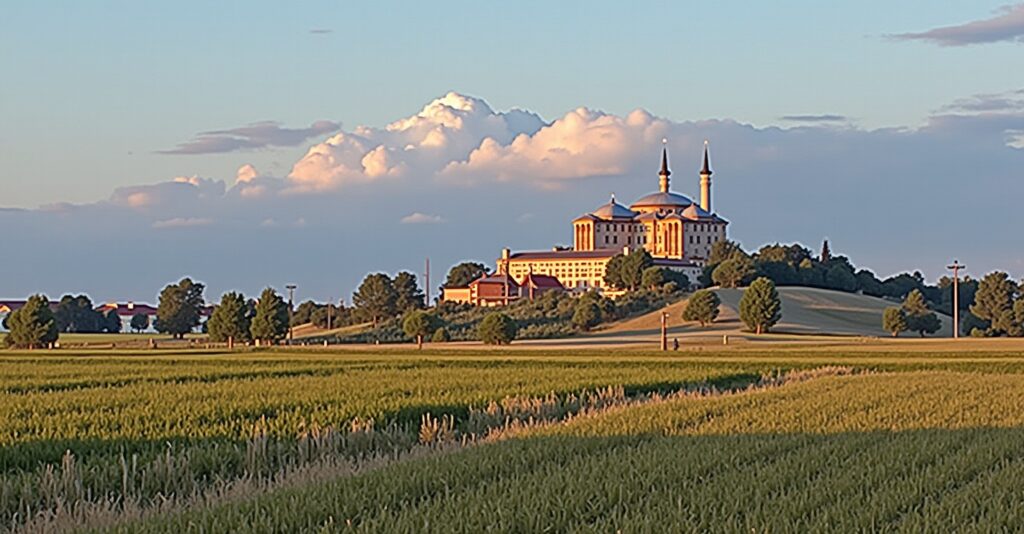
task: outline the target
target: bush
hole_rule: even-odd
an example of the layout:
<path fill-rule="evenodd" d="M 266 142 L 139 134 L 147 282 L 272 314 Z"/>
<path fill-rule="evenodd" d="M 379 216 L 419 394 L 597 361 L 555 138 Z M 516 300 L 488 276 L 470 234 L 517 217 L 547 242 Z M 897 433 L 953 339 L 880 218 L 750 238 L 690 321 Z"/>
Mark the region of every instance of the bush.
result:
<path fill-rule="evenodd" d="M 515 321 L 506 314 L 498 312 L 494 312 L 487 315 L 481 322 L 478 328 L 478 336 L 481 341 L 487 344 L 496 345 L 502 345 L 509 344 L 515 339 L 518 329 Z"/>
<path fill-rule="evenodd" d="M 583 331 L 588 331 L 601 322 L 601 311 L 597 304 L 590 300 L 581 299 L 577 304 L 572 319 L 573 325 Z"/>
<path fill-rule="evenodd" d="M 448 342 L 452 339 L 447 329 L 443 327 L 440 327 L 435 330 L 432 336 L 431 341 L 434 343 L 443 343 Z"/>

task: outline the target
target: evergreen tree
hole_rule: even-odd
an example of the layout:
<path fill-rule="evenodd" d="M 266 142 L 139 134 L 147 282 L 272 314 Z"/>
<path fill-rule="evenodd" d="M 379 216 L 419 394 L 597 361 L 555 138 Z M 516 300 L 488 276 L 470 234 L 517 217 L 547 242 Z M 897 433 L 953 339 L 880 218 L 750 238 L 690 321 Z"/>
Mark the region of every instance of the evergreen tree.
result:
<path fill-rule="evenodd" d="M 393 281 L 393 285 L 396 296 L 395 307 L 397 313 L 402 314 L 408 311 L 423 308 L 425 305 L 425 296 L 418 286 L 415 274 L 403 271 L 397 274 Z"/>
<path fill-rule="evenodd" d="M 287 336 L 289 326 L 288 321 L 289 312 L 287 303 L 272 288 L 265 288 L 256 304 L 255 314 L 250 325 L 250 332 L 252 339 L 264 342 L 268 344 L 276 344 Z"/>
<path fill-rule="evenodd" d="M 752 260 L 744 256 L 728 259 L 717 266 L 711 275 L 714 283 L 724 288 L 734 288 L 739 287 L 749 281 L 756 273 Z"/>
<path fill-rule="evenodd" d="M 150 324 L 150 320 L 149 316 L 143 313 L 137 313 L 132 316 L 130 323 L 130 327 L 137 333 L 144 331 L 149 328 Z"/>
<path fill-rule="evenodd" d="M 819 262 L 825 265 L 829 265 L 832 258 L 828 240 L 826 238 L 823 242 L 821 251 L 819 259 Z"/>
<path fill-rule="evenodd" d="M 682 316 L 683 320 L 699 322 L 702 327 L 714 322 L 718 315 L 721 302 L 717 294 L 709 290 L 700 290 L 693 294 L 688 301 Z"/>
<path fill-rule="evenodd" d="M 653 265 L 653 258 L 645 248 L 625 254 L 617 254 L 610 259 L 606 267 L 605 282 L 610 285 L 619 289 L 635 290 L 642 285 L 644 271 Z"/>
<path fill-rule="evenodd" d="M 480 340 L 486 344 L 497 345 L 501 345 L 510 344 L 515 338 L 518 331 L 518 327 L 515 321 L 503 313 L 497 312 L 493 312 L 485 316 L 478 326 L 478 335 Z"/>
<path fill-rule="evenodd" d="M 961 320 L 961 333 L 965 335 L 972 336 L 981 337 L 986 335 L 991 325 L 990 323 L 979 318 L 970 312 L 967 312 Z M 978 331 L 978 335 L 974 333 Z"/>
<path fill-rule="evenodd" d="M 246 342 L 250 340 L 251 321 L 249 316 L 245 299 L 241 293 L 229 292 L 223 295 L 220 304 L 216 306 L 207 323 L 210 340 L 217 343 L 226 342 L 230 347 L 236 342 Z"/>
<path fill-rule="evenodd" d="M 908 327 L 907 317 L 905 311 L 900 307 L 893 306 L 885 309 L 883 313 L 883 329 L 891 333 L 893 337 L 898 337 L 900 333 L 906 331 Z"/>
<path fill-rule="evenodd" d="M 975 303 L 968 308 L 973 315 L 989 324 L 988 335 L 1001 335 L 1005 333 L 1010 333 L 1013 329 L 1013 301 L 1018 286 L 1003 272 L 988 273 L 980 282 L 975 297 Z"/>
<path fill-rule="evenodd" d="M 8 332 L 3 341 L 9 347 L 28 349 L 46 348 L 58 340 L 59 334 L 54 316 L 47 298 L 41 295 L 35 295 L 30 297 L 22 307 L 10 313 L 7 318 L 6 325 Z"/>
<path fill-rule="evenodd" d="M 357 290 L 353 295 L 353 305 L 363 318 L 372 322 L 375 329 L 380 319 L 395 316 L 397 295 L 391 279 L 384 273 L 374 273 L 366 276 Z"/>
<path fill-rule="evenodd" d="M 310 300 L 306 300 L 297 306 L 292 315 L 291 320 L 292 327 L 312 322 L 312 317 L 315 312 L 324 306 Z"/>
<path fill-rule="evenodd" d="M 437 318 L 430 313 L 420 310 L 412 310 L 406 316 L 403 322 L 403 329 L 406 335 L 416 340 L 418 349 L 422 349 L 423 338 L 434 332 L 439 328 Z"/>
<path fill-rule="evenodd" d="M 166 286 L 160 293 L 157 315 L 154 325 L 155 329 L 159 332 L 170 334 L 176 338 L 182 338 L 200 324 L 201 313 L 204 302 L 203 298 L 204 284 L 194 282 L 188 278 L 184 278 L 179 283 Z"/>
<path fill-rule="evenodd" d="M 774 284 L 771 280 L 763 277 L 754 280 L 745 291 L 740 301 L 740 318 L 747 326 L 757 334 L 768 332 L 781 318 L 781 300 Z"/>
<path fill-rule="evenodd" d="M 714 243 L 711 248 L 708 261 L 708 265 L 716 265 L 728 260 L 740 257 L 750 257 L 737 242 L 729 240 L 723 240 Z"/>
<path fill-rule="evenodd" d="M 488 270 L 484 264 L 475 262 L 463 262 L 454 266 L 449 270 L 446 280 L 443 285 L 444 288 L 452 288 L 467 287 L 473 281 L 488 274 Z"/>

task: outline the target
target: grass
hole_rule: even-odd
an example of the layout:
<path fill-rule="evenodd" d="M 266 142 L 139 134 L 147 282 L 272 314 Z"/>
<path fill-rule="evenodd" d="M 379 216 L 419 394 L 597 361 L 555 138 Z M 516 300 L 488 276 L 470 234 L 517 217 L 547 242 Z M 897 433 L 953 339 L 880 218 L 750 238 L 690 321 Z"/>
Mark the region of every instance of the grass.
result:
<path fill-rule="evenodd" d="M 621 409 L 522 434 L 516 438 L 455 453 L 405 462 L 365 474 L 268 494 L 236 503 L 131 525 L 133 530 L 163 532 L 184 529 L 218 531 L 244 527 L 258 532 L 356 529 L 393 532 L 560 531 L 722 531 L 889 530 L 908 531 L 950 529 L 970 531 L 1020 530 L 1024 520 L 1016 510 L 1024 496 L 1019 480 L 1024 473 L 1024 377 L 972 373 L 916 372 L 895 374 L 824 377 L 773 389 L 722 397 L 686 398 Z"/>
<path fill-rule="evenodd" d="M 837 341 L 832 345 L 767 343 L 670 353 L 629 350 L 472 349 L 346 348 L 231 352 L 203 350 L 73 350 L 0 353 L 0 526 L 60 529 L 76 524 L 158 530 L 339 530 L 351 524 L 370 530 L 612 530 L 729 530 L 742 529 L 801 530 L 835 524 L 854 529 L 934 526 L 941 516 L 969 527 L 968 517 L 979 518 L 978 527 L 1017 527 L 1006 511 L 1017 490 L 1009 484 L 1024 456 L 1024 356 L 1017 345 L 997 340 L 873 342 Z M 740 387 L 787 371 L 799 381 L 733 394 L 662 399 L 657 395 L 701 387 Z M 800 371 L 840 364 L 856 372 L 846 377 Z M 961 507 L 933 512 L 936 491 Z M 978 503 L 958 490 L 967 485 L 988 499 Z M 884 488 L 885 500 L 874 503 L 864 488 Z M 847 501 L 889 512 L 842 506 Z"/>

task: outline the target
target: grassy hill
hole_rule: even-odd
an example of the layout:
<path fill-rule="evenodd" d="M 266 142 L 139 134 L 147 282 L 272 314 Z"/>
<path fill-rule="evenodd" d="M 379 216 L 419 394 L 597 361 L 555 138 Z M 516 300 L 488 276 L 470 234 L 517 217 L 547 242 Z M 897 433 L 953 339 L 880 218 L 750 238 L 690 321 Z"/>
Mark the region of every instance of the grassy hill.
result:
<path fill-rule="evenodd" d="M 782 302 L 782 320 L 772 331 L 777 334 L 810 335 L 889 336 L 881 327 L 883 310 L 895 303 L 879 298 L 823 289 L 800 287 L 779 287 L 779 292 Z M 718 289 L 717 293 L 723 302 L 719 317 L 715 324 L 703 329 L 681 320 L 681 314 L 686 302 L 676 303 L 664 309 L 669 313 L 670 336 L 720 336 L 724 334 L 743 335 L 743 326 L 737 313 L 744 289 Z M 611 325 L 596 335 L 605 337 L 614 336 L 635 336 L 656 334 L 660 327 L 660 310 L 645 315 Z M 952 335 L 951 318 L 940 315 L 943 327 L 934 337 Z"/>

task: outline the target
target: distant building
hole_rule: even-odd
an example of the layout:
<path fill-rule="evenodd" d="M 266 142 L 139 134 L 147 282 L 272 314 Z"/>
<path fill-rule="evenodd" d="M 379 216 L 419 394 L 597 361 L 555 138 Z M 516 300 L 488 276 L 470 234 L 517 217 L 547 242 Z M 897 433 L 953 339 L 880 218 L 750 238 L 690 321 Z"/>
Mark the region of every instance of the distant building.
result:
<path fill-rule="evenodd" d="M 711 171 L 707 144 L 705 143 L 702 166 L 699 173 L 701 197 L 699 204 L 680 194 L 671 191 L 667 151 L 663 149 L 659 179 L 659 190 L 639 199 L 628 208 L 618 203 L 613 195 L 607 204 L 573 220 L 573 249 L 514 253 L 506 249 L 497 261 L 499 273 L 509 272 L 513 278 L 521 279 L 530 273 L 556 277 L 568 290 L 608 290 L 603 279 L 608 261 L 617 254 L 646 249 L 654 259 L 654 265 L 685 273 L 692 282 L 696 282 L 709 257 L 714 243 L 727 239 L 728 221 L 713 213 L 711 203 Z"/>
<path fill-rule="evenodd" d="M 156 318 L 157 308 L 147 304 L 135 303 L 130 301 L 126 303 L 109 302 L 101 305 L 96 308 L 101 313 L 106 314 L 111 311 L 115 311 L 121 320 L 122 326 L 121 332 L 127 332 L 132 330 L 130 323 L 132 318 L 138 314 L 145 314 L 149 319 L 149 327 L 146 331 L 154 331 L 153 324 Z"/>

